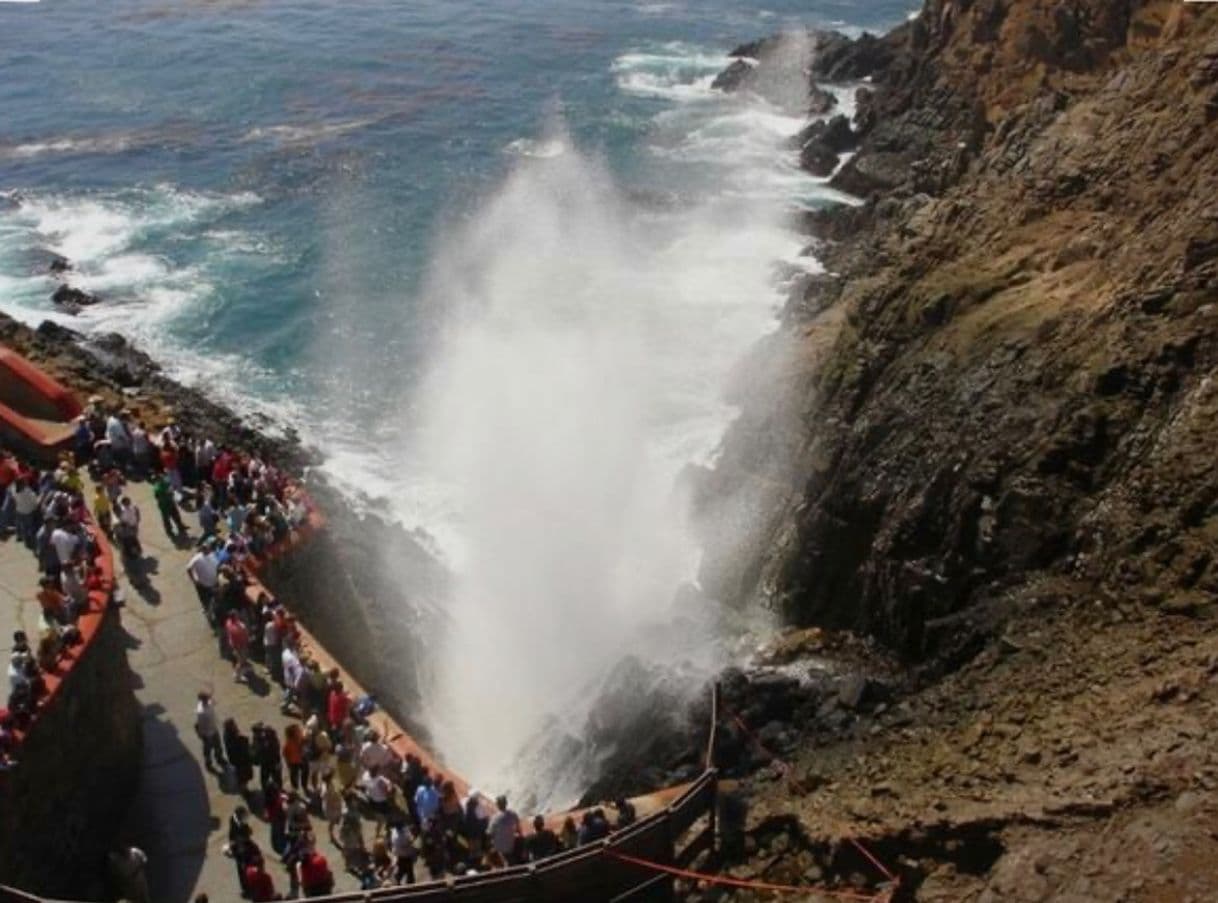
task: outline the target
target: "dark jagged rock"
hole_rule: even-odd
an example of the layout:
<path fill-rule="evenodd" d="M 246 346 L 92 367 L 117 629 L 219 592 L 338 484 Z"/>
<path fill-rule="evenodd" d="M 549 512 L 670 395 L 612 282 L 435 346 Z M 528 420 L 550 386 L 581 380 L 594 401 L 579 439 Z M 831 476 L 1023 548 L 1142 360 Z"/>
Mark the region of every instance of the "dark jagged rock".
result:
<path fill-rule="evenodd" d="M 893 61 L 906 39 L 904 29 L 899 29 L 882 37 L 866 33 L 853 39 L 836 32 L 821 31 L 815 32 L 813 70 L 816 76 L 832 81 L 857 81 L 872 75 L 887 68 Z"/>
<path fill-rule="evenodd" d="M 851 128 L 849 121 L 844 115 L 838 115 L 827 121 L 821 120 L 813 123 L 799 133 L 796 140 L 800 149 L 800 159 L 802 167 L 817 176 L 829 176 L 837 167 L 840 155 L 857 146 L 858 137 Z"/>
<path fill-rule="evenodd" d="M 740 59 L 733 61 L 723 72 L 718 74 L 712 82 L 712 89 L 727 92 L 734 92 L 743 86 L 755 67 L 755 63 L 750 62 Z"/>
<path fill-rule="evenodd" d="M 1201 287 L 1212 289 L 1218 252 L 1206 198 L 1218 192 L 1216 168 L 1183 162 L 1206 143 L 1210 43 L 1203 13 L 1182 12 L 1176 30 L 1198 21 L 1199 37 L 1161 55 L 1154 48 L 1169 26 L 1154 10 L 1120 10 L 1090 0 L 1065 13 L 1045 0 L 963 5 L 932 1 L 898 41 L 884 41 L 855 155 L 830 183 L 870 202 L 804 215 L 832 280 L 805 280 L 785 313 L 790 326 L 834 322 L 791 339 L 816 361 L 801 388 L 785 386 L 760 405 L 757 393 L 729 439 L 720 472 L 704 479 L 705 493 L 731 492 L 733 461 L 748 462 L 750 486 L 756 484 L 759 460 L 773 454 L 773 480 L 792 480 L 800 501 L 771 523 L 773 543 L 759 542 L 761 561 L 706 569 L 704 587 L 710 595 L 729 598 L 743 586 L 773 586 L 778 604 L 795 620 L 873 631 L 913 658 L 930 656 L 957 663 L 982 647 L 1000 622 L 1011 587 L 1035 573 L 1062 573 L 1080 559 L 1097 572 L 1105 555 L 1117 581 L 1179 580 L 1218 591 L 1218 581 L 1186 525 L 1142 539 L 1127 492 L 1148 510 L 1171 510 L 1185 495 L 1174 460 L 1189 460 L 1197 435 L 1173 432 L 1170 453 L 1151 442 L 1182 393 L 1195 393 L 1215 359 Z M 1029 299 L 1018 325 L 977 333 L 986 315 L 1016 297 Z M 1098 308 L 1078 307 L 1072 286 L 1095 272 Z M 1142 105 L 1133 98 L 1171 90 L 1182 109 Z M 1096 264 L 1118 241 L 1125 249 L 1120 267 L 1097 271 Z M 1030 57 L 1047 68 L 1039 82 L 1017 80 Z M 822 172 L 829 157 L 817 146 L 805 161 Z M 1153 471 L 1142 453 L 1152 446 L 1166 456 Z M 816 124 L 804 134 L 822 143 L 831 124 Z M 1049 373 L 1086 372 L 1086 379 L 1055 382 Z M 822 53 L 823 65 L 849 44 L 838 40 Z M 803 463 L 791 476 L 790 449 L 802 449 Z"/>
<path fill-rule="evenodd" d="M 64 284 L 59 286 L 52 295 L 52 301 L 62 309 L 71 313 L 77 313 L 81 308 L 101 303 L 101 298 L 85 291 Z"/>
<path fill-rule="evenodd" d="M 786 33 L 738 47 L 730 55 L 737 58 L 713 80 L 711 88 L 727 92 L 750 91 L 779 106 L 790 109 L 798 107 L 798 112 L 814 116 L 826 115 L 837 106 L 837 97 L 810 80 L 807 84 L 805 96 L 789 87 L 801 81 L 808 49 L 802 33 Z"/>

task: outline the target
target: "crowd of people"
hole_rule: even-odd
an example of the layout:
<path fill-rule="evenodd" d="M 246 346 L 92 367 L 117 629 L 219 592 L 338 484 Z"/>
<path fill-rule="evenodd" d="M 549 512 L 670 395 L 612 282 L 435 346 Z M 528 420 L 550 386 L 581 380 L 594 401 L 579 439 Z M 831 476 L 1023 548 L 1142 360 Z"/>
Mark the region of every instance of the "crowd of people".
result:
<path fill-rule="evenodd" d="M 141 510 L 125 491 L 129 480 L 149 479 L 164 529 L 178 545 L 195 541 L 224 566 L 211 583 L 240 582 L 245 559 L 260 556 L 309 518 L 308 499 L 285 473 L 254 455 L 241 454 L 209 439 L 189 435 L 171 419 L 152 434 L 139 416 L 121 405 L 108 407 L 95 395 L 75 422 L 71 450 L 62 452 L 56 467 L 42 467 L 0 448 L 0 537 L 13 537 L 35 556 L 40 577 L 32 592 L 41 606 L 37 636 L 15 630 L 8 666 L 7 704 L 0 711 L 0 768 L 12 767 L 17 759 L 16 732 L 27 730 L 47 689 L 46 675 L 57 671 L 65 652 L 82 640 L 76 623 L 87 607 L 90 592 L 105 588 L 105 577 L 97 562 L 97 543 L 88 528 L 90 517 L 117 544 L 128 563 L 129 574 L 139 573 Z M 198 536 L 192 537 L 182 515 L 183 505 L 193 510 L 198 521 Z M 91 493 L 86 491 L 85 468 L 95 484 Z M 237 639 L 241 630 L 234 624 L 231 632 Z"/>
<path fill-rule="evenodd" d="M 334 877 L 327 856 L 319 849 L 317 821 L 343 864 L 364 889 L 413 883 L 539 860 L 603 838 L 634 820 L 634 808 L 624 799 L 616 803 L 613 823 L 601 807 L 585 813 L 579 825 L 571 816 L 557 833 L 538 814 L 529 832 L 503 795 L 492 803 L 476 790 L 460 796 L 452 779 L 429 769 L 415 754 L 398 755 L 368 719 L 376 704 L 368 697 L 351 700 L 336 669 L 324 672 L 300 650 L 288 617 L 285 630 L 274 634 L 282 645 L 281 666 L 267 673 L 282 675 L 286 708 L 298 717 L 280 732 L 263 722 L 252 725 L 247 736 L 231 717 L 222 721 L 209 691 L 198 693 L 195 725 L 208 767 L 232 778 L 244 798 L 228 824 L 228 847 L 243 897 L 257 901 L 278 899 L 275 881 L 266 864 L 271 854 L 286 870 L 290 895 L 319 896 L 333 891 Z M 267 823 L 266 848 L 255 838 L 254 816 Z"/>
<path fill-rule="evenodd" d="M 142 556 L 141 511 L 125 491 L 129 480 L 149 480 L 162 527 L 178 546 L 193 549 L 186 568 L 201 607 L 237 682 L 265 678 L 280 688 L 285 728 L 255 722 L 245 733 L 233 718 L 221 718 L 210 690 L 198 692 L 194 727 L 202 745 L 205 765 L 243 796 L 228 825 L 228 846 L 243 897 L 256 901 L 281 899 L 271 861 L 282 865 L 289 895 L 321 896 L 334 890 L 334 874 L 313 827 L 318 822 L 341 864 L 365 889 L 486 870 L 540 859 L 600 839 L 635 819 L 630 804 L 619 800 L 613 824 L 602 808 L 586 813 L 579 824 L 569 817 L 557 834 L 537 815 L 529 832 L 503 795 L 492 802 L 475 790 L 462 796 L 451 778 L 428 769 L 415 755 L 399 756 L 369 721 L 377 702 L 367 695 L 353 698 L 337 669 L 326 670 L 308 654 L 293 616 L 253 580 L 247 566 L 309 519 L 309 501 L 293 480 L 269 462 L 184 432 L 172 419 L 154 433 L 129 409 L 104 406 L 96 396 L 77 422 L 73 453 L 65 453 L 56 469 L 39 471 L 0 452 L 0 532 L 10 531 L 38 557 L 42 630 L 34 645 L 21 631 L 14 637 L 7 711 L 0 712 L 0 764 L 11 761 L 11 730 L 31 718 L 41 691 L 40 676 L 79 635 L 74 624 L 101 575 L 93 561 L 96 549 L 86 525 L 90 506 L 97 526 L 113 539 L 134 572 Z M 95 483 L 89 505 L 80 468 L 86 465 Z M 257 818 L 268 826 L 265 838 L 256 837 Z"/>
<path fill-rule="evenodd" d="M 88 609 L 90 592 L 103 588 L 105 578 L 97 562 L 97 543 L 87 527 L 89 518 L 82 476 L 71 454 L 66 456 L 55 469 L 40 469 L 0 448 L 0 536 L 13 537 L 36 557 L 40 577 L 30 592 L 40 604 L 38 630 L 32 637 L 26 630 L 14 631 L 7 672 L 8 684 L 5 706 L 0 711 L 0 769 L 13 766 L 18 755 L 15 732 L 28 730 L 47 688 L 46 675 L 58 672 L 64 654 L 81 641 L 78 619 Z"/>

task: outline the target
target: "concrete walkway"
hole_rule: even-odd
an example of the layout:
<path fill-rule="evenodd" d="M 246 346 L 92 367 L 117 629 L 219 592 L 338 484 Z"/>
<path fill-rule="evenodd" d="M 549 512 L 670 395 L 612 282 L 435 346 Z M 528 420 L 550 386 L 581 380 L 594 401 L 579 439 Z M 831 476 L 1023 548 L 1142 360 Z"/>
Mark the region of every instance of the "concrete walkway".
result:
<path fill-rule="evenodd" d="M 233 862 L 223 855 L 229 816 L 242 801 L 239 792 L 203 767 L 201 746 L 193 730 L 196 693 L 204 687 L 213 692 L 219 719 L 233 717 L 248 736 L 250 725 L 261 720 L 281 732 L 290 719 L 280 714 L 278 688 L 269 684 L 264 669 L 248 684 L 234 682 L 231 665 L 220 656 L 217 641 L 206 621 L 185 568 L 193 550 L 191 541 L 176 546 L 163 530 L 149 485 L 131 484 L 127 492 L 141 509 L 144 559 L 128 574 L 116 548 L 116 570 L 127 601 L 121 619 L 130 637 L 129 662 L 136 675 L 136 694 L 143 708 L 145 749 L 140 787 L 122 833 L 148 853 L 151 896 L 158 903 L 185 903 L 204 891 L 213 902 L 240 899 Z M 337 879 L 336 891 L 358 889 L 353 877 L 341 873 L 341 856 L 328 842 L 324 823 L 315 820 L 314 831 Z M 287 896 L 288 882 L 270 847 L 268 825 L 254 818 L 254 839 L 262 848 L 278 890 Z M 189 511 L 181 512 L 192 536 L 198 536 L 197 522 Z"/>
<path fill-rule="evenodd" d="M 12 635 L 17 630 L 25 630 L 32 643 L 36 643 L 40 632 L 40 606 L 36 599 L 39 575 L 38 563 L 35 555 L 17 540 L 15 533 L 10 532 L 0 543 L 0 653 L 3 665 L 7 667 L 12 649 Z"/>

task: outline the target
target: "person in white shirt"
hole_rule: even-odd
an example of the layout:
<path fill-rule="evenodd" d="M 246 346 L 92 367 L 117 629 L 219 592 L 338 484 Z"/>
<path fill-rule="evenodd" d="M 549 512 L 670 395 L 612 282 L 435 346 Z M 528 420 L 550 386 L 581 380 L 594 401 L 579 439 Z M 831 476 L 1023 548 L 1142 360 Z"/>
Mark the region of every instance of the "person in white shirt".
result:
<path fill-rule="evenodd" d="M 195 711 L 195 730 L 203 745 L 203 755 L 205 767 L 212 768 L 214 759 L 214 766 L 217 770 L 225 767 L 226 762 L 222 748 L 218 717 L 209 691 L 199 691 Z"/>
<path fill-rule="evenodd" d="M 219 564 L 212 550 L 214 546 L 213 541 L 209 541 L 206 545 L 192 556 L 187 565 L 186 572 L 194 585 L 200 603 L 209 621 L 214 621 L 214 608 L 219 587 Z"/>
<path fill-rule="evenodd" d="M 297 694 L 296 688 L 304 674 L 304 669 L 296 652 L 289 643 L 285 643 L 281 657 L 284 682 L 284 695 L 281 709 L 286 711 L 296 699 Z"/>
<path fill-rule="evenodd" d="M 51 532 L 50 541 L 55 550 L 57 562 L 62 569 L 69 566 L 76 557 L 79 546 L 79 540 L 77 536 L 67 529 L 65 525 L 61 524 Z"/>
<path fill-rule="evenodd" d="M 497 812 L 491 819 L 488 829 L 493 849 L 509 864 L 515 864 L 517 858 L 515 853 L 518 839 L 521 835 L 520 820 L 516 813 L 509 808 L 506 796 L 500 795 L 496 800 Z"/>
<path fill-rule="evenodd" d="M 115 412 L 106 421 L 105 436 L 115 460 L 125 468 L 131 459 L 131 439 L 127 428 L 119 414 Z"/>
<path fill-rule="evenodd" d="M 418 856 L 418 851 L 414 835 L 405 819 L 398 817 L 391 822 L 390 841 L 391 852 L 395 860 L 395 871 L 394 880 L 396 884 L 402 885 L 404 877 L 410 885 L 415 883 L 414 864 Z"/>
<path fill-rule="evenodd" d="M 377 768 L 383 770 L 392 766 L 394 757 L 392 751 L 381 741 L 377 732 L 373 730 L 368 733 L 366 742 L 362 745 L 359 755 L 360 764 L 368 773 Z"/>
<path fill-rule="evenodd" d="M 26 480 L 15 480 L 10 486 L 8 491 L 12 495 L 15 508 L 17 539 L 33 550 L 38 527 L 38 520 L 37 516 L 39 496 Z"/>
<path fill-rule="evenodd" d="M 142 555 L 142 551 L 139 541 L 140 511 L 128 496 L 122 496 L 119 501 L 117 518 L 116 533 L 122 544 L 124 553 L 130 556 Z"/>

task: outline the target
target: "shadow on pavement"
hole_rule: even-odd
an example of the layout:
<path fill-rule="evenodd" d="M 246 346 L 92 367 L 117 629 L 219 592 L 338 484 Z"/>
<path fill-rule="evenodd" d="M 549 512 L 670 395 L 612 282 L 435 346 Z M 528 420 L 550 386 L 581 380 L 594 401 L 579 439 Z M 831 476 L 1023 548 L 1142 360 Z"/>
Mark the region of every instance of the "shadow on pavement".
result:
<path fill-rule="evenodd" d="M 183 738 L 160 705 L 150 705 L 143 710 L 144 760 L 139 789 L 128 813 L 122 835 L 148 854 L 148 875 L 152 900 L 165 903 L 191 903 L 204 864 L 209 836 L 221 827 L 219 820 L 211 814 L 207 776 L 199 762 L 201 751 L 194 737 Z"/>

